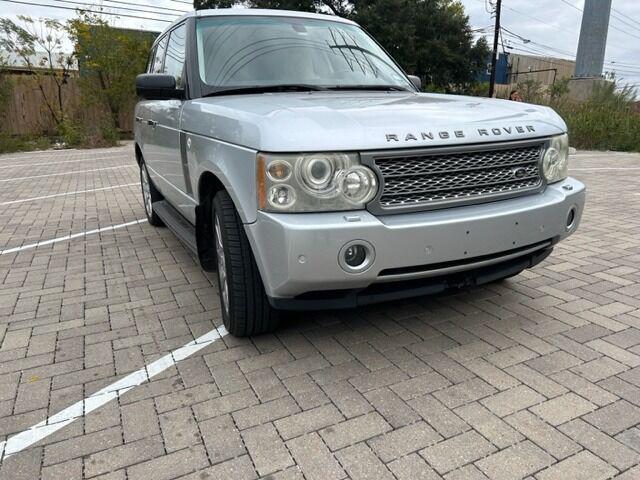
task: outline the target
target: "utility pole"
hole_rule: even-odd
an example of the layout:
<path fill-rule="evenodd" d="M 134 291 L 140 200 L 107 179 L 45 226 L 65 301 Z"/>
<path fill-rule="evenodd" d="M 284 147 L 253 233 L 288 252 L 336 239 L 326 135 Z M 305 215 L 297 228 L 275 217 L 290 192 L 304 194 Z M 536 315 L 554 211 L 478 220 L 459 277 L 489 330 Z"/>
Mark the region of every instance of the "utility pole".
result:
<path fill-rule="evenodd" d="M 598 78 L 602 76 L 603 65 L 605 53 L 612 0 L 585 0 L 580 36 L 576 59 L 576 63 L 574 77 Z"/>
<path fill-rule="evenodd" d="M 492 58 L 490 75 L 489 98 L 493 97 L 495 88 L 496 72 L 497 61 L 498 51 L 498 44 L 501 26 L 500 23 L 501 8 L 502 0 L 497 0 L 495 15 L 495 22 L 494 37 Z"/>

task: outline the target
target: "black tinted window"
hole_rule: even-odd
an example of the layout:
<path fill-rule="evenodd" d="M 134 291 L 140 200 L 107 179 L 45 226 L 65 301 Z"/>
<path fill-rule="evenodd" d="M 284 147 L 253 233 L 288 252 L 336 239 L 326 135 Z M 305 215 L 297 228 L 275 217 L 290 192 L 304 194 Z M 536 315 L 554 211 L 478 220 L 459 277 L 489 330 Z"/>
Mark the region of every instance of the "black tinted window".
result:
<path fill-rule="evenodd" d="M 146 71 L 148 73 L 152 73 L 153 71 L 153 65 L 155 57 L 156 50 L 157 49 L 153 48 L 150 53 Z"/>
<path fill-rule="evenodd" d="M 170 33 L 164 65 L 164 73 L 174 76 L 176 79 L 176 84 L 177 88 L 182 88 L 183 84 L 182 78 L 183 74 L 185 58 L 186 32 L 186 28 L 185 24 L 183 24 L 176 28 Z"/>
<path fill-rule="evenodd" d="M 163 63 L 163 59 L 166 48 L 167 41 L 167 37 L 165 35 L 158 43 L 155 49 L 155 53 L 151 68 L 151 73 L 162 73 Z"/>
<path fill-rule="evenodd" d="M 413 89 L 404 75 L 384 51 L 358 26 L 342 22 L 305 18 L 245 15 L 241 16 L 215 16 L 198 19 L 196 30 L 200 77 L 209 86 L 218 87 L 290 84 L 303 84 L 323 86 L 345 86 L 391 85 L 407 89 Z"/>

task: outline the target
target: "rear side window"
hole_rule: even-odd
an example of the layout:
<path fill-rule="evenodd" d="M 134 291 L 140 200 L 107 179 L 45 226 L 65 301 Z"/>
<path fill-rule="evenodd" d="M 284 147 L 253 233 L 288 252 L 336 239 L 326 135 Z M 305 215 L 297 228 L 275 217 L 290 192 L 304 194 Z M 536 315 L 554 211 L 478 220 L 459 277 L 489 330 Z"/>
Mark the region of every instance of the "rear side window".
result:
<path fill-rule="evenodd" d="M 150 73 L 163 73 L 163 60 L 166 48 L 167 42 L 167 38 L 165 35 L 158 43 L 155 49 L 154 57 L 152 61 Z"/>
<path fill-rule="evenodd" d="M 164 64 L 164 73 L 176 77 L 176 88 L 183 88 L 183 75 L 185 59 L 186 31 L 186 25 L 184 23 L 171 31 L 167 47 L 167 52 Z"/>

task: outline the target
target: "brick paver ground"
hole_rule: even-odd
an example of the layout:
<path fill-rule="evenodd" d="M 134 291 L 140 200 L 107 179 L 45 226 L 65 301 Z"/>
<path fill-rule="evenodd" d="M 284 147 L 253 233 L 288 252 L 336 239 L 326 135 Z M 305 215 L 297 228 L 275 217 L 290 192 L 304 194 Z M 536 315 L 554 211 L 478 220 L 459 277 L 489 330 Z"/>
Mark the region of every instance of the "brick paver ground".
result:
<path fill-rule="evenodd" d="M 541 265 L 510 280 L 468 291 L 341 312 L 291 315 L 278 333 L 243 340 L 226 336 L 141 385 L 0 463 L 0 478 L 5 479 L 242 479 L 465 479 L 640 479 L 640 155 L 582 152 L 573 158 L 572 174 L 589 184 L 588 205 L 579 233 L 558 246 L 552 256 Z M 207 332 L 220 323 L 219 303 L 214 283 L 169 231 L 141 224 L 0 255 L 0 443 Z M 0 156 L 0 251 L 144 218 L 130 145 L 119 148 L 86 152 L 68 151 Z"/>

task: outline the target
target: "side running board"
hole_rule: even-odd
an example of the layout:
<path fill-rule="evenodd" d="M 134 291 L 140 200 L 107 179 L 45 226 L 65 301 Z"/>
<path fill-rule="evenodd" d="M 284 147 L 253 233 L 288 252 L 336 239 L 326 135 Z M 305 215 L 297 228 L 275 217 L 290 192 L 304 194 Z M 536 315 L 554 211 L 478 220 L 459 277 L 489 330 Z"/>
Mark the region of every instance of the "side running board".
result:
<path fill-rule="evenodd" d="M 197 254 L 197 247 L 195 227 L 188 222 L 177 210 L 164 200 L 153 203 L 153 209 L 166 225 L 178 238 L 181 242 L 195 254 Z"/>

